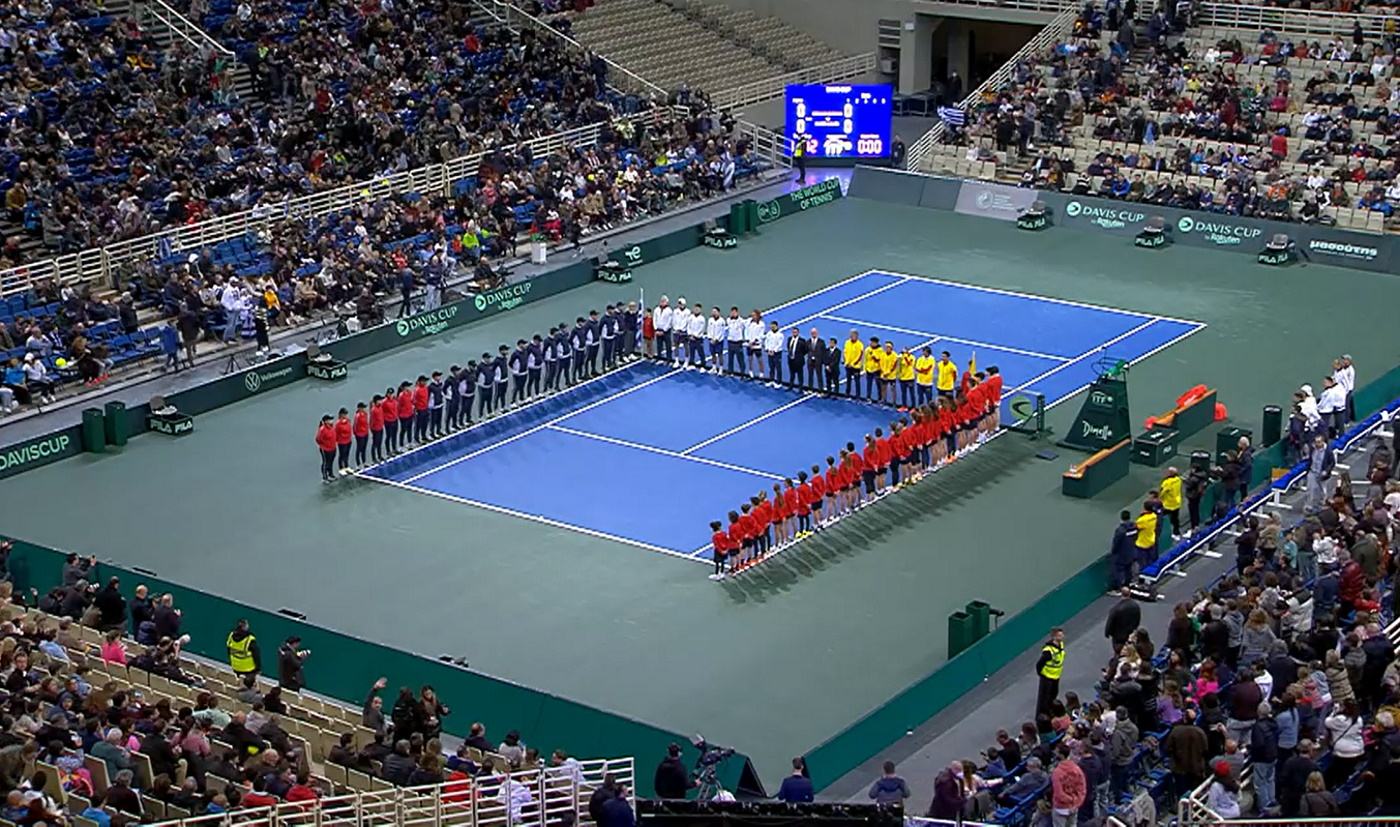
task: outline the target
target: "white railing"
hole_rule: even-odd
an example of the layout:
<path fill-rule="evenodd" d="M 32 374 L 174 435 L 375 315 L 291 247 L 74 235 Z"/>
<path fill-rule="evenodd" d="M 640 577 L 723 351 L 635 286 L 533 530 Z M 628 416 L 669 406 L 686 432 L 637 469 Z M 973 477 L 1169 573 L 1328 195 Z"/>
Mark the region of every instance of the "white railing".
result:
<path fill-rule="evenodd" d="M 1357 21 L 1361 24 L 1363 32 L 1370 38 L 1380 38 L 1384 32 L 1385 16 L 1375 14 L 1347 13 L 1284 8 L 1256 5 L 1240 5 L 1222 2 L 1205 2 L 1199 4 L 1193 28 L 1204 27 L 1257 31 L 1270 30 L 1278 33 L 1324 37 L 1350 36 Z"/>
<path fill-rule="evenodd" d="M 876 54 L 872 52 L 842 58 L 837 60 L 785 74 L 767 78 L 723 90 L 713 95 L 713 102 L 718 109 L 727 110 L 768 101 L 783 96 L 788 84 L 819 84 L 834 83 L 867 75 L 875 71 L 877 64 Z"/>
<path fill-rule="evenodd" d="M 791 167 L 790 148 L 784 135 L 762 126 L 745 121 L 737 121 L 735 125 L 735 138 L 748 139 L 755 154 L 771 162 L 776 166 Z"/>
<path fill-rule="evenodd" d="M 1042 56 L 1070 34 L 1078 14 L 1078 6 L 1072 6 L 1060 12 L 1006 62 L 961 101 L 959 105 L 966 112 L 979 103 L 984 94 L 994 91 L 1009 80 L 1017 64 L 1024 59 Z M 945 125 L 940 121 L 909 147 L 905 169 L 922 170 L 933 154 L 934 147 L 942 141 Z"/>
<path fill-rule="evenodd" d="M 1069 8 L 1083 8 L 1083 3 L 1076 0 L 935 0 L 935 2 L 959 5 L 994 8 L 999 10 L 1010 9 L 1056 14 Z"/>
<path fill-rule="evenodd" d="M 362 789 L 312 802 L 285 803 L 272 807 L 250 809 L 158 822 L 165 827 L 224 827 L 294 825 L 301 827 L 359 827 L 363 825 L 411 825 L 415 827 L 523 827 L 556 825 L 570 815 L 576 825 L 588 817 L 588 804 L 592 793 L 602 785 L 605 775 L 611 774 L 626 791 L 628 800 L 635 809 L 635 767 L 633 758 L 582 761 L 580 781 L 556 771 L 537 769 L 421 787 Z"/>
<path fill-rule="evenodd" d="M 234 53 L 205 32 L 201 27 L 161 0 L 143 0 L 140 9 L 143 24 L 153 22 L 158 25 L 162 26 L 194 47 L 202 54 L 216 54 L 230 59 L 234 57 Z"/>

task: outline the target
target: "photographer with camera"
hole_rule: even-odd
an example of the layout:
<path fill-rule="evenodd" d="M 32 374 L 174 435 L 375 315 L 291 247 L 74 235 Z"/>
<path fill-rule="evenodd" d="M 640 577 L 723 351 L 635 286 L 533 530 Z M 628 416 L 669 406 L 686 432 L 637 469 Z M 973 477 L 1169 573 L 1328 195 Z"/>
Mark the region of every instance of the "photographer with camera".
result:
<path fill-rule="evenodd" d="M 668 746 L 668 756 L 661 761 L 656 770 L 653 784 L 656 796 L 662 799 L 685 799 L 689 790 L 699 785 L 697 781 L 692 780 L 689 772 L 682 761 L 682 749 L 679 744 L 673 743 Z"/>
<path fill-rule="evenodd" d="M 304 660 L 311 654 L 310 650 L 300 649 L 301 637 L 294 635 L 287 638 L 280 648 L 278 668 L 279 672 L 279 686 L 286 690 L 300 692 L 305 686 L 303 667 Z"/>

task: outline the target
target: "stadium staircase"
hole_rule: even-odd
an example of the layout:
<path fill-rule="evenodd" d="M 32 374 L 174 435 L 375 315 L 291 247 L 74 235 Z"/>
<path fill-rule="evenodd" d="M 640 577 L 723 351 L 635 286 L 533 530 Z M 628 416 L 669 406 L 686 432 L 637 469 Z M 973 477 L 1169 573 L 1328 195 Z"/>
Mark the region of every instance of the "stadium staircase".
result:
<path fill-rule="evenodd" d="M 247 100 L 252 98 L 254 91 L 251 72 L 246 64 L 237 58 L 234 52 L 221 44 L 199 26 L 162 0 L 140 0 L 136 8 L 140 25 L 163 50 L 170 50 L 175 44 L 182 44 L 205 58 L 212 56 L 225 65 L 230 86 L 238 97 Z M 107 0 L 105 7 L 112 16 L 120 18 L 130 15 L 133 4 L 130 0 Z"/>

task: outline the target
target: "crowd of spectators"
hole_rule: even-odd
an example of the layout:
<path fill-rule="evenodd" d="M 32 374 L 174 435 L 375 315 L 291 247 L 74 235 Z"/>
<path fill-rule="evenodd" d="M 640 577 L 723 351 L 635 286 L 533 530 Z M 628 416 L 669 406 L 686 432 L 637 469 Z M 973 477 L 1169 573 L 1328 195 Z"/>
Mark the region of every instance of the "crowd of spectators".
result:
<path fill-rule="evenodd" d="M 144 584 L 127 593 L 116 576 L 102 581 L 96 559 L 69 555 L 60 585 L 46 593 L 16 591 L 8 580 L 0 581 L 0 788 L 7 796 L 0 817 L 17 825 L 66 823 L 76 815 L 108 827 L 177 816 L 214 814 L 300 803 L 307 806 L 341 791 L 318 769 L 335 766 L 401 786 L 441 785 L 444 806 L 471 801 L 517 820 L 540 811 L 540 787 L 510 774 L 539 769 L 548 784 L 565 791 L 586 783 L 582 763 L 558 749 L 545 759 L 514 730 L 495 743 L 476 722 L 459 750 L 444 750 L 442 722 L 451 712 L 430 687 L 402 688 L 387 711 L 379 694 L 388 684 L 382 678 L 371 688 L 360 713 L 337 719 L 346 731 L 362 725 L 368 738 L 347 731 L 325 750 L 296 734 L 305 679 L 302 664 L 310 655 L 293 636 L 279 649 L 277 683 L 259 679 L 260 655 L 239 682 L 231 671 L 214 680 L 180 653 L 190 639 L 172 595 L 152 595 Z M 602 784 L 592 778 L 582 790 L 595 821 L 606 827 L 632 827 L 631 807 L 608 806 L 611 798 L 626 803 L 629 792 L 611 775 Z M 156 677 L 183 687 L 182 694 L 156 686 Z M 11 547 L 0 543 L 0 571 L 4 571 Z M 248 637 L 250 627 L 241 622 L 236 631 Z"/>
<path fill-rule="evenodd" d="M 1288 818 L 1400 813 L 1400 663 L 1386 624 L 1395 618 L 1399 570 L 1391 551 L 1400 523 L 1400 480 L 1394 460 L 1400 445 L 1378 440 L 1348 473 L 1310 475 L 1302 520 L 1290 525 L 1279 512 L 1247 516 L 1233 539 L 1235 569 L 1175 606 L 1163 640 L 1142 626 L 1142 609 L 1126 586 L 1105 622 L 1109 659 L 1086 702 L 1075 692 L 1059 693 L 1058 678 L 1064 659 L 1090 655 L 1058 649 L 1054 636 L 1036 666 L 1044 688 L 1033 718 L 1014 730 L 997 731 L 994 745 L 975 761 L 956 761 L 937 777 L 930 817 L 1000 821 L 1045 816 L 1057 825 L 1079 823 L 1114 812 L 1136 824 L 1149 798 L 1167 807 L 1195 791 L 1210 808 L 1227 819 L 1254 814 Z M 1340 413 L 1328 420 L 1308 411 L 1308 393 L 1295 406 L 1296 417 L 1316 430 L 1320 447 L 1304 460 L 1332 454 L 1322 434 L 1345 423 L 1346 395 L 1334 393 Z M 1142 527 L 1127 515 L 1114 543 Z"/>
<path fill-rule="evenodd" d="M 11 223 L 41 237 L 50 252 L 68 252 L 290 197 L 494 149 L 652 105 L 608 90 L 606 63 L 591 56 L 571 54 L 555 38 L 473 23 L 469 5 L 441 2 L 409 7 L 385 3 L 283 3 L 191 4 L 185 10 L 231 47 L 253 75 L 255 94 L 244 100 L 234 91 L 234 60 L 216 54 L 200 55 L 179 42 L 166 53 L 132 17 L 120 20 L 105 16 L 98 2 L 77 0 L 49 5 L 10 4 L 0 31 L 0 49 L 13 70 L 2 75 L 5 201 Z M 21 264 L 21 249 L 12 237 L 0 250 L 0 265 Z"/>
<path fill-rule="evenodd" d="M 1070 37 L 1043 55 L 1018 62 L 1007 85 L 990 93 L 968 115 L 967 128 L 947 130 L 947 140 L 970 143 L 982 161 L 1001 155 L 1020 171 L 1020 185 L 1224 214 L 1334 224 L 1339 210 L 1356 209 L 1389 218 L 1400 196 L 1396 175 L 1399 86 L 1394 80 L 1395 33 L 1373 36 L 1356 23 L 1350 32 L 1328 40 L 1292 40 L 1271 32 L 1207 38 L 1192 36 L 1190 4 L 1164 1 L 1148 16 L 1145 28 L 1133 18 L 1140 10 L 1114 1 L 1103 7 L 1086 5 Z"/>
<path fill-rule="evenodd" d="M 503 263 L 516 255 L 523 240 L 535 238 L 577 246 L 592 235 L 675 206 L 723 194 L 758 167 L 745 140 L 734 136 L 732 119 L 712 114 L 697 97 L 689 109 L 656 109 L 649 117 L 605 123 L 597 146 L 560 149 L 538 158 L 528 149 L 489 152 L 475 178 L 449 197 L 417 195 L 382 199 L 309 223 L 285 222 L 262 235 L 151 263 L 128 274 L 128 284 L 138 303 L 149 302 L 173 319 L 186 346 L 211 337 L 233 342 L 261 335 L 258 326 L 292 324 L 317 314 L 339 312 L 366 328 L 383 320 L 382 299 L 400 296 L 399 314 L 409 313 L 420 290 L 427 309 L 440 302 L 447 282 L 466 275 L 479 290 L 499 285 Z"/>

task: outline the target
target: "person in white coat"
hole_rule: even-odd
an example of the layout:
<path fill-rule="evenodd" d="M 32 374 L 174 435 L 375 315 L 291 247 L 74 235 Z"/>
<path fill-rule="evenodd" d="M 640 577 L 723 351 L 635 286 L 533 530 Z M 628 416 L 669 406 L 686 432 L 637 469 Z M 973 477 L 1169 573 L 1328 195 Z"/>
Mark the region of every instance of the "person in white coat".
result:
<path fill-rule="evenodd" d="M 672 320 L 672 331 L 674 350 L 674 361 L 684 364 L 688 358 L 688 341 L 687 330 L 691 313 L 687 310 L 686 300 L 681 296 L 677 301 Z"/>
<path fill-rule="evenodd" d="M 242 316 L 246 303 L 241 283 L 236 279 L 231 279 L 225 287 L 220 298 L 220 303 L 224 310 L 226 322 L 222 337 L 222 341 L 227 344 L 237 344 L 242 320 Z"/>
<path fill-rule="evenodd" d="M 760 311 L 754 310 L 745 326 L 744 340 L 747 353 L 748 375 L 755 378 L 764 378 L 764 363 L 763 342 L 767 330 Z"/>
<path fill-rule="evenodd" d="M 663 295 L 652 313 L 652 319 L 657 351 L 656 355 L 660 358 L 668 360 L 672 358 L 672 329 L 674 312 L 669 305 L 668 297 Z"/>
<path fill-rule="evenodd" d="M 687 322 L 686 337 L 688 348 L 686 367 L 704 368 L 705 362 L 707 321 L 703 313 L 703 305 L 697 302 L 691 310 L 691 314 Z"/>

